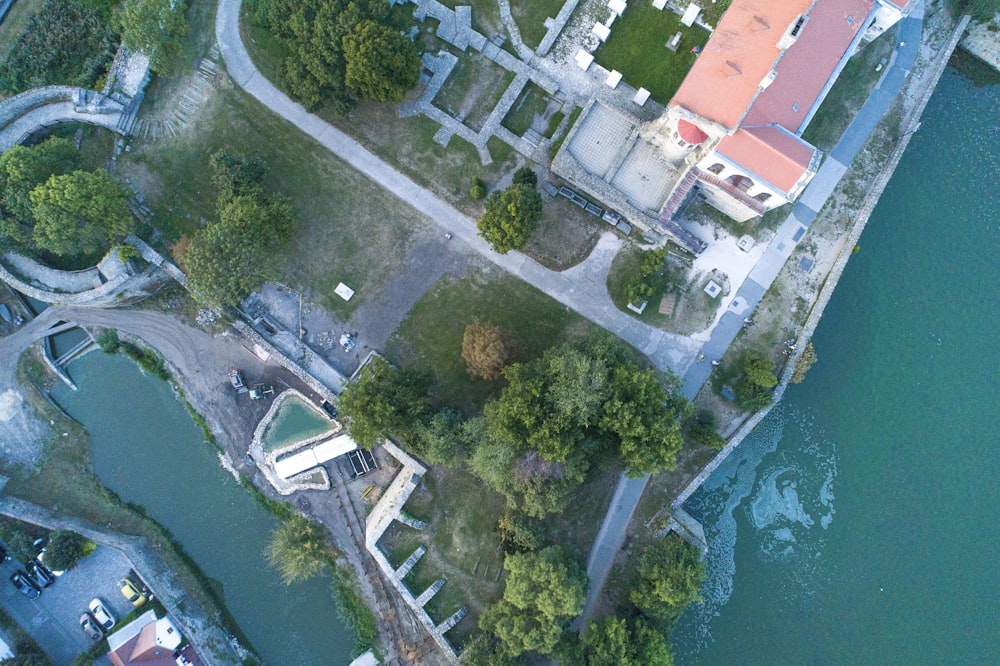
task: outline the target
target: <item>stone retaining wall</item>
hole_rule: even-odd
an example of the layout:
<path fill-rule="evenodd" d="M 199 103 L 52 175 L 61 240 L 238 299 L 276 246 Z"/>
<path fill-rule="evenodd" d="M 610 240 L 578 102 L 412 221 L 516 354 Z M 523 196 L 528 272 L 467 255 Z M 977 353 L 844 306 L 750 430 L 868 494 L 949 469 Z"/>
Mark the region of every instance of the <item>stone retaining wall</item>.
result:
<path fill-rule="evenodd" d="M 59 516 L 43 507 L 0 494 L 0 514 L 52 530 L 64 529 L 76 532 L 98 545 L 115 549 L 122 553 L 164 606 L 206 664 L 242 664 L 230 637 L 188 596 L 174 571 L 151 549 L 147 539 L 125 535 L 100 528 L 81 519 Z"/>
<path fill-rule="evenodd" d="M 116 291 L 131 278 L 127 275 L 120 276 L 105 283 L 96 288 L 76 293 L 61 293 L 40 289 L 25 282 L 13 274 L 0 263 L 0 279 L 15 289 L 30 297 L 47 303 L 72 306 L 103 306 L 111 304 L 115 301 Z"/>
<path fill-rule="evenodd" d="M 81 88 L 73 86 L 61 86 L 55 85 L 35 88 L 21 93 L 0 103 L 0 128 L 4 127 L 34 108 L 47 104 L 58 102 L 74 101 Z"/>

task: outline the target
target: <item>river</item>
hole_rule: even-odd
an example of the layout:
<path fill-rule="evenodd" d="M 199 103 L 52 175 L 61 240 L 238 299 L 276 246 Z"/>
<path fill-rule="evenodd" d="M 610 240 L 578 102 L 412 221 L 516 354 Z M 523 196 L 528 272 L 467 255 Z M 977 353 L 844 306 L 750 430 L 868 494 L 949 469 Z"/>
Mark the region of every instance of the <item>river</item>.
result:
<path fill-rule="evenodd" d="M 286 587 L 262 554 L 277 520 L 258 505 L 220 464 L 215 449 L 208 443 L 168 384 L 143 374 L 134 363 L 122 355 L 110 356 L 94 351 L 71 363 L 69 369 L 80 390 L 75 392 L 58 382 L 52 391 L 56 400 L 89 431 L 95 472 L 102 482 L 126 501 L 143 506 L 149 516 L 168 529 L 207 576 L 218 582 L 228 609 L 265 663 L 328 666 L 349 663 L 354 641 L 353 633 L 337 615 L 331 591 L 331 579 L 327 576 Z"/>
<path fill-rule="evenodd" d="M 860 252 L 851 259 L 813 339 L 819 359 L 803 384 L 791 386 L 781 403 L 687 503 L 688 510 L 705 524 L 710 549 L 703 603 L 690 608 L 672 634 L 678 664 L 1000 664 L 1000 596 L 997 480 L 1000 476 L 1000 371 L 996 333 L 1000 328 L 1000 202 L 1000 85 L 977 88 L 949 67 L 932 98 L 921 124 L 860 240 Z"/>

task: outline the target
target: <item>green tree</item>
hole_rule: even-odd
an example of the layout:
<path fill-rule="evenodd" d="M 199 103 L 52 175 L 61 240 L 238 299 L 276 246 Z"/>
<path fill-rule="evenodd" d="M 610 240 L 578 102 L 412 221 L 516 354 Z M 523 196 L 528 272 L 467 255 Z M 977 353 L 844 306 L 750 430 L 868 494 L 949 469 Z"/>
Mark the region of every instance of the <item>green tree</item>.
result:
<path fill-rule="evenodd" d="M 583 638 L 584 648 L 584 659 L 586 666 L 672 666 L 673 658 L 666 640 L 663 635 L 640 620 L 629 625 L 624 619 L 613 617 L 605 617 L 592 623 L 588 628 Z"/>
<path fill-rule="evenodd" d="M 481 618 L 480 625 L 483 629 L 490 631 L 499 639 L 503 652 L 514 658 L 530 650 L 549 655 L 556 647 L 563 633 L 565 624 L 582 610 L 586 595 L 587 579 L 584 570 L 558 546 L 550 546 L 536 553 L 514 554 L 507 557 L 503 564 L 509 574 L 501 600 L 488 608 Z"/>
<path fill-rule="evenodd" d="M 477 635 L 465 645 L 459 657 L 459 666 L 513 666 L 521 662 L 503 654 L 500 650 L 496 640 L 490 634 L 482 633 Z"/>
<path fill-rule="evenodd" d="M 413 439 L 417 452 L 429 462 L 440 465 L 454 465 L 463 458 L 466 452 L 467 444 L 463 430 L 463 419 L 461 413 L 447 408 L 435 413 L 427 422 L 419 421 L 414 427 L 415 436 Z"/>
<path fill-rule="evenodd" d="M 632 364 L 615 366 L 611 372 L 611 387 L 610 396 L 604 403 L 599 424 L 605 431 L 614 435 L 617 441 L 620 454 L 629 476 L 638 476 L 674 467 L 677 454 L 683 445 L 683 437 L 680 430 L 679 418 L 684 402 L 668 393 L 652 370 L 643 370 Z"/>
<path fill-rule="evenodd" d="M 130 50 L 142 53 L 150 58 L 150 67 L 157 72 L 166 72 L 179 52 L 181 42 L 188 29 L 185 0 L 124 0 L 120 17 L 123 44 Z"/>
<path fill-rule="evenodd" d="M 72 568 L 85 553 L 87 541 L 84 537 L 75 532 L 67 530 L 56 530 L 50 534 L 44 558 L 45 564 L 53 570 L 67 570 Z"/>
<path fill-rule="evenodd" d="M 671 534 L 649 545 L 640 558 L 638 568 L 639 580 L 631 592 L 630 599 L 645 615 L 657 621 L 671 622 L 679 616 L 687 605 L 700 599 L 700 588 L 705 576 L 705 570 L 700 551 L 676 535 Z"/>
<path fill-rule="evenodd" d="M 343 38 L 345 69 L 345 83 L 359 93 L 361 97 L 378 102 L 399 102 L 403 100 L 407 92 L 418 84 L 420 69 L 420 55 L 415 45 L 406 37 L 389 27 L 366 19 L 357 25 Z"/>
<path fill-rule="evenodd" d="M 470 197 L 474 200 L 482 200 L 486 195 L 486 184 L 481 178 L 477 177 L 473 179 L 470 189 Z"/>
<path fill-rule="evenodd" d="M 500 517 L 498 523 L 498 530 L 500 534 L 502 544 L 508 552 L 536 551 L 542 546 L 542 528 L 539 521 L 530 517 L 507 508 Z"/>
<path fill-rule="evenodd" d="M 518 169 L 514 174 L 512 178 L 512 183 L 516 185 L 520 184 L 535 187 L 538 181 L 537 174 L 529 167 L 525 166 Z"/>
<path fill-rule="evenodd" d="M 79 152 L 68 139 L 52 137 L 33 146 L 15 145 L 0 155 L 0 236 L 6 236 L 20 243 L 31 244 L 34 223 L 33 208 L 30 198 L 31 191 L 48 180 L 53 175 L 62 175 L 78 169 L 81 161 Z"/>
<path fill-rule="evenodd" d="M 263 282 L 278 276 L 285 259 L 284 249 L 288 244 L 295 225 L 295 218 L 291 204 L 285 198 L 248 195 L 241 195 L 220 200 L 219 219 L 210 223 L 193 237 L 185 256 L 185 262 L 191 287 L 205 301 L 219 305 L 235 304 Z"/>
<path fill-rule="evenodd" d="M 497 252 L 504 254 L 511 250 L 523 247 L 532 233 L 536 229 L 542 214 L 542 200 L 540 194 L 532 187 L 522 184 L 516 184 L 502 191 L 495 192 L 486 199 L 484 212 L 477 224 L 481 236 L 490 243 Z"/>
<path fill-rule="evenodd" d="M 497 326 L 474 321 L 466 326 L 463 336 L 462 349 L 461 354 L 466 363 L 467 372 L 472 376 L 488 380 L 497 379 L 501 374 L 503 367 L 507 364 L 510 354 L 508 347 L 500 330 Z"/>
<path fill-rule="evenodd" d="M 135 220 L 128 208 L 126 195 L 123 189 L 110 175 L 103 171 L 87 172 L 78 170 L 64 175 L 53 175 L 43 184 L 32 190 L 30 197 L 35 224 L 33 234 L 37 246 L 58 255 L 68 256 L 95 253 L 123 240 L 135 228 Z"/>
<path fill-rule="evenodd" d="M 391 434 L 408 438 L 413 435 L 418 424 L 425 423 L 429 410 L 429 404 L 426 393 L 427 383 L 424 377 L 409 370 L 400 370 L 391 366 L 383 357 L 375 356 L 370 363 L 363 368 L 359 376 L 346 386 L 339 400 L 340 409 L 348 423 L 350 435 L 360 445 L 370 449 L 376 445 L 380 439 Z"/>
<path fill-rule="evenodd" d="M 212 182 L 219 192 L 220 199 L 227 200 L 235 196 L 250 195 L 258 195 L 263 193 L 263 183 L 268 170 L 266 164 L 259 156 L 236 153 L 223 149 L 213 154 L 209 160 L 209 166 L 212 173 Z"/>
<path fill-rule="evenodd" d="M 750 411 L 756 411 L 765 407 L 771 403 L 774 388 L 779 381 L 774 373 L 776 364 L 773 360 L 753 350 L 749 350 L 745 353 L 740 362 L 742 376 L 737 383 L 735 392 L 737 405 L 742 409 Z"/>
<path fill-rule="evenodd" d="M 306 580 L 320 573 L 332 560 L 332 549 L 327 540 L 326 530 L 321 526 L 299 515 L 294 515 L 281 523 L 273 532 L 265 551 L 269 563 L 279 571 L 285 584 L 289 585 L 295 582 Z"/>

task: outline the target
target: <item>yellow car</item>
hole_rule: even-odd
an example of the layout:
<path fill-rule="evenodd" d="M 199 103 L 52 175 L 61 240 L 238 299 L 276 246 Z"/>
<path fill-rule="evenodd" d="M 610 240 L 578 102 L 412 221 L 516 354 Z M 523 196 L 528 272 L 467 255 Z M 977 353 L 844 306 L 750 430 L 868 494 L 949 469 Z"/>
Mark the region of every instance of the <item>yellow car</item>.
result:
<path fill-rule="evenodd" d="M 136 607 L 140 607 L 147 602 L 147 598 L 131 579 L 127 578 L 121 578 L 118 583 L 118 587 L 123 596 Z"/>

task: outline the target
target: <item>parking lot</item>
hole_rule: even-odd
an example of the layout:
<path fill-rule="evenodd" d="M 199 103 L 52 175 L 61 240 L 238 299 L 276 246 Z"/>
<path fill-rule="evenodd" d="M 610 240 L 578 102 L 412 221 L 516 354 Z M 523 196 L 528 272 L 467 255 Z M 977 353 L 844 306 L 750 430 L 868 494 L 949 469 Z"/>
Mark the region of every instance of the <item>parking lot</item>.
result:
<path fill-rule="evenodd" d="M 89 649 L 94 644 L 82 631 L 78 622 L 79 615 L 87 610 L 90 600 L 98 596 L 118 621 L 132 610 L 131 604 L 117 591 L 117 581 L 130 572 L 129 562 L 119 551 L 105 547 L 98 547 L 94 553 L 78 562 L 77 566 L 62 575 L 35 600 L 30 600 L 15 589 L 9 578 L 14 571 L 24 566 L 12 559 L 0 565 L 0 603 L 19 625 L 25 629 L 49 655 L 55 664 L 68 664 L 79 654 Z M 102 658 L 97 664 L 110 664 L 109 660 Z"/>

